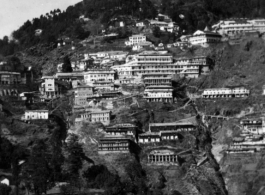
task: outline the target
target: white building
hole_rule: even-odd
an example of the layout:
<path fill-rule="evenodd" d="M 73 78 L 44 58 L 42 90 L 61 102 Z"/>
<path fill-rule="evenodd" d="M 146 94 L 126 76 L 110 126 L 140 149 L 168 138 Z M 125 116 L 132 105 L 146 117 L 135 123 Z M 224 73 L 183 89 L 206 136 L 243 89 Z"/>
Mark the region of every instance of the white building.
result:
<path fill-rule="evenodd" d="M 262 135 L 260 134 L 265 134 L 265 123 L 264 118 L 261 118 L 257 119 L 244 119 L 240 121 L 240 125 L 244 126 L 243 127 L 243 132 L 247 133 L 256 134 Z"/>
<path fill-rule="evenodd" d="M 175 30 L 178 30 L 178 26 L 173 22 L 169 22 L 154 20 L 150 20 L 150 25 L 160 27 L 158 28 L 162 31 L 172 32 L 171 33 Z"/>
<path fill-rule="evenodd" d="M 22 116 L 22 120 L 33 120 L 44 119 L 48 119 L 49 113 L 49 111 L 47 110 L 26 110 L 24 116 Z"/>
<path fill-rule="evenodd" d="M 137 34 L 139 35 L 131 35 L 133 36 L 129 37 L 129 41 L 126 41 L 125 44 L 126 46 L 130 46 L 140 44 L 138 43 L 146 42 L 146 36 L 141 34 Z"/>
<path fill-rule="evenodd" d="M 221 40 L 222 36 L 220 34 L 208 31 L 201 31 L 200 30 L 196 31 L 189 39 L 189 42 L 193 45 L 200 45 L 205 46 L 212 43 L 217 43 L 221 42 Z"/>
<path fill-rule="evenodd" d="M 243 34 L 247 32 L 258 31 L 256 32 L 264 33 L 265 31 L 265 19 L 255 19 L 251 20 L 245 19 L 231 19 L 229 20 L 222 20 L 218 23 L 212 26 L 212 30 L 213 28 L 214 30 L 222 35 L 226 35 L 230 36 L 238 34 Z"/>
<path fill-rule="evenodd" d="M 112 66 L 111 69 L 115 70 L 115 72 L 116 70 L 118 74 L 118 78 L 121 79 L 127 78 L 131 78 L 133 77 L 132 66 L 132 65 L 138 63 L 136 62 L 132 61 L 123 65 Z"/>
<path fill-rule="evenodd" d="M 203 93 L 202 94 L 202 98 L 230 98 L 237 97 L 235 98 L 244 97 L 248 97 L 250 93 L 251 92 L 247 89 L 243 87 L 236 87 L 234 88 L 219 88 L 205 89 Z"/>
<path fill-rule="evenodd" d="M 146 87 L 145 91 L 144 92 L 144 99 L 145 99 L 149 102 L 168 102 L 172 103 L 173 101 L 173 88 L 170 86 L 163 86 L 159 85 L 161 86 L 150 86 Z"/>
<path fill-rule="evenodd" d="M 161 73 L 161 75 L 167 74 L 168 75 L 180 74 L 188 77 L 195 78 L 199 77 L 200 74 L 208 74 L 210 70 L 210 66 L 213 65 L 213 61 L 209 58 L 205 56 L 199 56 L 191 58 L 177 58 L 173 59 L 173 56 L 165 51 L 145 51 L 133 57 L 134 59 L 123 65 L 110 67 L 117 71 L 119 78 L 139 78 L 143 75 L 152 74 L 157 74 Z"/>
<path fill-rule="evenodd" d="M 85 83 L 89 85 L 89 84 L 93 84 L 96 81 L 109 81 L 114 82 L 115 76 L 115 71 L 110 69 L 93 69 L 95 70 L 90 70 L 84 73 L 84 79 Z"/>
<path fill-rule="evenodd" d="M 93 110 L 92 112 L 91 110 L 90 116 L 91 114 L 91 119 L 90 119 L 92 123 L 99 122 L 100 122 L 105 125 L 109 125 L 110 121 L 111 112 L 108 110 Z"/>

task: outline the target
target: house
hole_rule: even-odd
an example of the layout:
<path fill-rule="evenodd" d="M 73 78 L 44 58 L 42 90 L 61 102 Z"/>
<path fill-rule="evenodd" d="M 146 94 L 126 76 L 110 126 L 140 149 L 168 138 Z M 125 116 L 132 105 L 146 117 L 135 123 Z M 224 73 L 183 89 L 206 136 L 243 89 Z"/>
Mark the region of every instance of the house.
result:
<path fill-rule="evenodd" d="M 137 126 L 134 125 L 129 123 L 120 123 L 122 124 L 118 124 L 106 127 L 105 131 L 109 134 L 114 136 L 116 135 L 120 136 L 121 135 L 126 136 L 130 136 L 134 138 L 134 139 L 136 138 L 136 134 Z"/>
<path fill-rule="evenodd" d="M 84 86 L 77 86 L 75 89 L 75 96 L 74 101 L 75 99 L 75 105 L 86 105 L 87 103 L 87 99 L 88 97 L 92 97 L 94 93 L 94 88 L 90 86 L 82 85 Z"/>
<path fill-rule="evenodd" d="M 56 73 L 55 76 L 56 79 L 62 81 L 71 82 L 69 81 L 75 80 L 84 81 L 84 73 L 82 72 L 73 72 L 69 73 L 65 72 L 58 72 L 60 73 Z"/>
<path fill-rule="evenodd" d="M 110 69 L 92 69 L 84 73 L 84 80 L 86 84 L 91 84 L 92 82 L 92 84 L 96 81 L 109 81 L 114 82 L 115 75 L 115 71 Z"/>
<path fill-rule="evenodd" d="M 130 153 L 130 149 L 132 142 L 131 140 L 122 136 L 110 136 L 110 135 L 106 137 L 100 139 L 98 145 L 98 153 L 102 155 L 102 154 L 115 153 Z"/>
<path fill-rule="evenodd" d="M 237 98 L 248 97 L 250 93 L 251 92 L 247 89 L 243 87 L 231 87 L 229 88 L 219 88 L 205 89 L 202 94 L 202 98 Z"/>
<path fill-rule="evenodd" d="M 253 20 L 238 18 L 239 19 L 234 19 L 222 20 L 212 26 L 212 29 L 222 35 L 235 36 L 233 35 L 244 34 L 250 32 L 255 32 L 264 33 L 265 31 L 265 19 L 253 19 Z"/>
<path fill-rule="evenodd" d="M 42 100 L 49 100 L 60 97 L 66 92 L 66 87 L 59 82 L 54 78 L 56 77 L 50 76 L 43 76 L 42 78 L 42 82 L 40 86 L 39 90 L 41 94 L 41 96 L 40 96 Z"/>
<path fill-rule="evenodd" d="M 8 178 L 4 176 L 0 176 L 0 183 L 2 184 L 6 184 L 4 185 L 10 186 L 10 179 L 8 179 Z"/>
<path fill-rule="evenodd" d="M 97 90 L 106 90 L 113 91 L 115 89 L 114 82 L 115 81 L 94 81 L 93 83 L 93 87 Z"/>
<path fill-rule="evenodd" d="M 147 100 L 149 102 L 164 102 L 173 103 L 173 88 L 170 86 L 165 86 L 161 85 L 155 86 L 155 85 L 153 86 L 149 86 L 145 89 L 143 98 Z"/>
<path fill-rule="evenodd" d="M 139 45 L 133 45 L 132 50 L 133 51 L 139 51 L 143 49 L 143 46 Z"/>
<path fill-rule="evenodd" d="M 231 144 L 226 152 L 231 154 L 236 153 L 253 153 L 258 152 L 265 149 L 265 140 L 263 136 L 257 135 L 253 135 L 249 134 L 251 135 L 238 137 L 233 138 L 233 143 Z"/>
<path fill-rule="evenodd" d="M 36 29 L 35 32 L 35 36 L 40 36 L 42 33 L 42 29 Z"/>
<path fill-rule="evenodd" d="M 17 72 L 1 71 L 0 72 L 0 85 L 13 85 L 20 84 L 21 82 L 21 74 Z"/>
<path fill-rule="evenodd" d="M 136 45 L 142 42 L 146 42 L 146 36 L 141 34 L 137 34 L 139 35 L 133 35 L 129 37 L 129 41 L 127 41 L 126 40 L 125 45 L 128 46 Z"/>
<path fill-rule="evenodd" d="M 244 119 L 240 121 L 240 125 L 244 126 L 243 127 L 244 132 L 250 133 L 253 134 L 265 134 L 265 121 L 261 118 L 257 118 L 259 119 Z"/>
<path fill-rule="evenodd" d="M 218 33 L 208 31 L 204 31 L 198 30 L 189 38 L 189 43 L 190 41 L 191 45 L 200 45 L 205 46 L 209 44 L 216 43 L 222 42 L 221 41 L 222 36 Z"/>
<path fill-rule="evenodd" d="M 178 156 L 175 151 L 174 151 L 170 149 L 154 149 L 156 150 L 152 150 L 148 155 L 147 159 L 148 165 L 164 166 L 168 166 L 172 165 L 179 166 Z"/>
<path fill-rule="evenodd" d="M 90 116 L 90 121 L 93 123 L 100 122 L 105 125 L 109 125 L 110 121 L 111 112 L 108 110 L 92 110 L 90 114 L 91 118 Z"/>
<path fill-rule="evenodd" d="M 47 110 L 26 110 L 24 116 L 22 116 L 22 120 L 35 120 L 44 119 L 48 119 L 49 113 L 49 111 Z"/>
<path fill-rule="evenodd" d="M 184 49 L 189 48 L 191 46 L 190 42 L 186 41 L 179 41 L 175 43 L 172 44 L 176 47 L 178 47 L 183 50 Z"/>
<path fill-rule="evenodd" d="M 182 132 L 190 132 L 194 131 L 196 127 L 193 123 L 189 122 L 173 122 L 169 123 L 150 123 L 149 126 L 149 131 L 146 132 L 142 134 L 139 134 L 138 139 L 139 137 L 139 143 L 142 144 L 148 144 L 159 143 L 163 141 L 167 141 L 165 142 L 171 141 L 175 141 L 179 140 L 179 133 Z"/>

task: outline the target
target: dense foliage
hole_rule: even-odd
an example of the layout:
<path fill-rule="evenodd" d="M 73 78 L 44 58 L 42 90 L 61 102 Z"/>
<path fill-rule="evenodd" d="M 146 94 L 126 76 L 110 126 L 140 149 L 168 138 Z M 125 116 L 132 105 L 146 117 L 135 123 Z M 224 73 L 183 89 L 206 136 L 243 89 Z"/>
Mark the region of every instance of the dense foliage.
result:
<path fill-rule="evenodd" d="M 144 19 L 156 18 L 158 12 L 169 15 L 181 28 L 181 32 L 186 33 L 190 33 L 197 29 L 203 29 L 221 19 L 232 18 L 250 18 L 265 17 L 265 2 L 261 0 L 241 0 L 239 1 L 229 0 L 145 0 L 137 1 L 139 0 L 84 0 L 74 6 L 69 6 L 66 11 L 62 12 L 58 9 L 34 19 L 31 21 L 27 21 L 18 29 L 13 32 L 13 39 L 9 40 L 7 36 L 0 40 L 0 55 L 6 56 L 11 55 L 18 51 L 35 45 L 41 43 L 55 43 L 61 36 L 65 35 L 73 38 L 84 39 L 91 34 L 93 35 L 97 34 L 102 24 L 106 26 L 111 24 L 121 17 Z M 83 21 L 78 18 L 82 15 L 88 17 L 94 21 L 98 21 L 96 25 L 88 25 L 92 28 L 87 28 Z M 35 32 L 39 29 L 43 30 L 39 35 Z"/>

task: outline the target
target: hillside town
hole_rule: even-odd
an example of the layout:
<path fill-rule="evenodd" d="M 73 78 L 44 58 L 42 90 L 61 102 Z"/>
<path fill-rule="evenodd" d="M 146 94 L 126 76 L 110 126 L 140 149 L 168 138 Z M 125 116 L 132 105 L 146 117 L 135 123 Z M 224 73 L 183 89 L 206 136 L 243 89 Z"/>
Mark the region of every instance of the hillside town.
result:
<path fill-rule="evenodd" d="M 241 155 L 263 155 L 265 150 L 265 121 L 263 112 L 251 107 L 249 102 L 255 98 L 264 96 L 265 92 L 264 83 L 260 83 L 253 88 L 250 81 L 238 71 L 236 77 L 221 85 L 212 78 L 206 88 L 206 79 L 213 75 L 218 79 L 218 71 L 222 62 L 218 61 L 216 55 L 224 55 L 215 51 L 227 44 L 232 46 L 241 44 L 247 37 L 264 39 L 265 29 L 265 19 L 256 19 L 234 18 L 219 21 L 211 26 L 205 26 L 204 30 L 197 29 L 191 34 L 183 33 L 179 25 L 167 15 L 159 13 L 155 19 L 132 20 L 130 26 L 136 29 L 141 29 L 121 40 L 117 38 L 119 32 L 109 31 L 117 26 L 121 28 L 129 25 L 125 18 L 116 18 L 108 28 L 104 29 L 89 42 L 88 38 L 80 42 L 73 37 L 61 36 L 55 46 L 58 51 L 64 53 L 64 57 L 50 65 L 52 70 L 44 71 L 36 77 L 34 67 L 28 66 L 21 70 L 11 70 L 7 61 L 0 61 L 0 115 L 7 118 L 12 116 L 10 124 L 18 124 L 25 125 L 26 129 L 34 128 L 34 139 L 38 139 L 37 133 L 46 128 L 50 131 L 55 131 L 53 121 L 66 128 L 65 140 L 61 141 L 67 148 L 76 141 L 89 157 L 89 161 L 84 156 L 86 169 L 104 164 L 107 170 L 115 170 L 107 173 L 111 176 L 112 172 L 123 173 L 122 163 L 127 164 L 133 157 L 141 165 L 141 169 L 146 169 L 150 182 L 155 171 L 155 178 L 160 178 L 165 184 L 170 178 L 170 173 L 179 173 L 180 168 L 192 170 L 208 170 L 207 174 L 211 174 L 216 176 L 207 176 L 208 180 L 215 180 L 219 189 L 227 181 L 221 180 L 219 168 L 214 167 L 220 155 L 230 159 L 240 158 Z M 20 195 L 47 194 L 51 195 L 62 194 L 62 186 L 75 185 L 61 176 L 52 186 L 38 193 L 24 180 L 18 181 L 14 179 L 14 165 L 25 171 L 28 163 L 27 155 L 17 158 L 10 167 L 4 168 L 0 167 L 0 183 L 12 187 L 12 194 Z M 216 129 L 228 133 L 222 128 L 228 128 L 228 121 L 231 121 L 237 133 L 225 141 L 229 143 L 216 155 L 212 145 L 218 144 Z M 187 181 L 181 180 L 181 184 L 167 182 L 164 193 L 168 195 L 170 190 L 179 185 L 185 186 L 178 190 L 180 194 L 198 194 L 199 188 L 191 187 Z M 169 43 L 152 39 L 157 30 L 161 33 L 170 33 L 179 38 Z M 237 102 L 243 102 L 247 105 L 235 114 L 219 110 L 226 109 L 227 103 L 231 103 L 230 107 L 237 106 Z M 106 194 L 107 190 L 95 185 L 82 194 Z M 8 137 L 12 134 L 5 124 L 1 122 L 1 134 Z M 98 41 L 103 38 L 114 40 L 106 47 L 101 47 Z M 78 19 L 85 23 L 91 22 L 90 18 L 81 15 Z M 64 159 L 70 156 L 70 152 L 63 148 Z M 36 36 L 41 36 L 43 29 L 35 29 Z M 246 80 L 244 84 L 235 82 L 241 78 Z M 244 47 L 244 51 L 248 50 L 252 43 Z M 159 188 L 152 187 L 152 195 Z M 189 175 L 191 184 L 195 177 Z M 78 194 L 76 184 L 73 194 Z M 216 105 L 216 109 L 210 110 L 211 105 Z M 69 167 L 63 167 L 64 171 L 69 171 Z M 27 146 L 34 145 L 32 140 Z M 216 52 L 210 56 L 210 50 Z M 93 181 L 92 176 L 85 176 Z M 196 49 L 204 52 L 194 52 Z M 88 171 L 87 174 L 97 174 Z M 134 194 L 147 194 L 143 192 Z M 224 192 L 215 194 L 228 194 Z M 118 42 L 120 46 L 114 46 Z M 13 125 L 15 129 L 20 127 Z M 113 192 L 112 194 L 124 194 Z M 238 65 L 238 69 L 243 68 Z"/>

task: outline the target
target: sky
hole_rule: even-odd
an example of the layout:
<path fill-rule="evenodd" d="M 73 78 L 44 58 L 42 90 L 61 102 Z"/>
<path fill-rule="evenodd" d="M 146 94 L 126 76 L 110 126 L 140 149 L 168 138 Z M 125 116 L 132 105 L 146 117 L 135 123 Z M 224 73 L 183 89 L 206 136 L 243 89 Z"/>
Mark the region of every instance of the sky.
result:
<path fill-rule="evenodd" d="M 40 16 L 41 15 L 51 11 L 52 10 L 59 8 L 61 11 L 66 9 L 68 6 L 73 5 L 83 0 L 0 0 L 1 1 L 0 10 L 0 38 L 3 38 L 4 35 L 10 36 L 13 31 L 18 29 L 21 26 L 28 20 L 31 20 Z"/>

